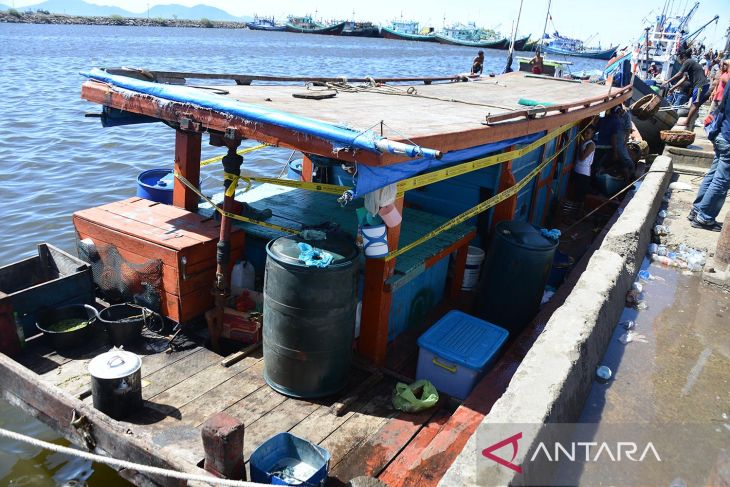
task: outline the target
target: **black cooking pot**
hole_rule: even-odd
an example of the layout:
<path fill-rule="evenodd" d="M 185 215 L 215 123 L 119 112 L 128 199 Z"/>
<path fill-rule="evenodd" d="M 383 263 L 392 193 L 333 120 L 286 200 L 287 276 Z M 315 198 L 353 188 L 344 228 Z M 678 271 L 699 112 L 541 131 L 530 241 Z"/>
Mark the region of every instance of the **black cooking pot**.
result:
<path fill-rule="evenodd" d="M 133 304 L 126 303 L 113 305 L 98 312 L 97 318 L 99 323 L 105 327 L 111 343 L 117 347 L 133 344 L 135 341 L 139 340 L 142 335 L 143 326 L 151 324 L 153 320 L 157 322 L 158 315 L 149 309 Z"/>
<path fill-rule="evenodd" d="M 141 367 L 142 363 L 140 357 L 130 352 L 115 348 L 97 356 L 89 362 L 88 368 L 91 378 L 93 403 L 95 408 L 115 419 L 123 419 L 141 409 L 143 403 L 141 389 Z"/>
<path fill-rule="evenodd" d="M 96 309 L 87 304 L 74 304 L 57 308 L 52 308 L 39 311 L 36 315 L 36 326 L 50 342 L 51 346 L 57 349 L 67 349 L 76 347 L 88 342 L 88 338 L 92 328 L 92 323 L 96 316 Z M 65 320 L 71 319 L 77 319 L 87 321 L 85 326 L 68 331 L 59 330 L 53 329 L 54 325 Z"/>

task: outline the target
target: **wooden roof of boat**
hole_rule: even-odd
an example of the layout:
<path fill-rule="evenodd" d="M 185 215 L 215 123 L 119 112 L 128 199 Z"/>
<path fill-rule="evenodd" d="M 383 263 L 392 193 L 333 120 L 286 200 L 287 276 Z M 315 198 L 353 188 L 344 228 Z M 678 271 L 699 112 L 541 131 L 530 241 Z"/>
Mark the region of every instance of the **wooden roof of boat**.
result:
<path fill-rule="evenodd" d="M 374 90 L 338 91 L 335 97 L 324 99 L 299 98 L 293 95 L 312 95 L 327 87 L 306 85 L 301 78 L 279 78 L 263 77 L 264 81 L 297 80 L 296 84 L 253 84 L 261 78 L 232 75 L 207 75 L 192 73 L 145 72 L 159 80 L 178 83 L 195 78 L 197 85 L 217 90 L 224 96 L 310 118 L 363 131 L 372 128 L 390 139 L 405 142 L 411 141 L 421 146 L 447 152 L 547 130 L 597 114 L 619 103 L 630 96 L 630 88 L 619 88 L 517 72 L 465 82 L 457 82 L 465 78 L 417 78 L 410 83 L 388 84 Z M 105 83 L 86 81 L 82 88 L 82 98 L 118 109 L 149 116 L 198 130 L 224 131 L 233 127 L 240 136 L 302 151 L 332 157 L 332 143 L 269 124 L 247 122 L 213 110 L 196 108 L 188 104 L 164 101 L 148 95 L 121 93 Z M 385 165 L 406 160 L 404 156 L 361 151 L 355 153 L 346 150 L 337 152 L 337 159 L 373 165 Z M 527 107 L 518 103 L 522 98 L 540 103 L 545 107 Z M 246 84 L 220 85 L 221 78 Z M 362 84 L 349 80 L 349 86 L 356 87 Z M 219 84 L 206 83 L 206 79 L 216 79 Z"/>

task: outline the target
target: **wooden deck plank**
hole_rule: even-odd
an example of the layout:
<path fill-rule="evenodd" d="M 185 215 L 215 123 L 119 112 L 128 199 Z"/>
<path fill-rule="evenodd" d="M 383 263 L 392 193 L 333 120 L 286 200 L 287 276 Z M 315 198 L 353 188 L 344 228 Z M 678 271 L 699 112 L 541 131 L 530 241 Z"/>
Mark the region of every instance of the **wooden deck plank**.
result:
<path fill-rule="evenodd" d="M 149 399 L 181 382 L 186 378 L 206 368 L 220 360 L 220 356 L 204 348 L 200 348 L 176 363 L 174 367 L 167 367 L 151 374 L 146 377 L 147 385 L 142 390 L 144 399 Z"/>
<path fill-rule="evenodd" d="M 347 479 L 362 475 L 377 477 L 382 471 L 398 454 L 434 416 L 441 413 L 440 405 L 428 410 L 413 414 L 400 413 L 395 417 L 389 420 L 373 435 L 343 459 L 331 472 L 331 476 L 341 479 Z"/>
<path fill-rule="evenodd" d="M 224 411 L 235 417 L 245 425 L 251 424 L 283 402 L 287 399 L 284 395 L 280 394 L 267 385 L 264 385 L 255 392 L 243 398 L 226 409 Z"/>
<path fill-rule="evenodd" d="M 207 392 L 205 395 L 199 397 L 180 408 L 183 422 L 199 427 L 209 416 L 219 411 L 225 410 L 237 402 L 265 386 L 262 375 L 263 367 L 263 362 L 261 361 Z"/>
<path fill-rule="evenodd" d="M 149 398 L 150 407 L 161 408 L 160 411 L 172 408 L 177 409 L 202 396 L 212 389 L 260 361 L 261 357 L 247 357 L 230 367 L 223 367 L 218 359 L 208 367 L 188 376 L 181 382 L 170 387 L 164 391 Z"/>
<path fill-rule="evenodd" d="M 349 453 L 373 434 L 378 431 L 383 424 L 397 413 L 392 407 L 391 396 L 393 384 L 389 381 L 384 381 L 373 390 L 373 394 L 363 408 L 354 413 L 319 444 L 331 453 L 330 469 L 334 469 Z M 341 480 L 346 482 L 350 478 Z"/>
<path fill-rule="evenodd" d="M 305 419 L 321 405 L 304 400 L 298 400 L 293 398 L 289 398 L 254 422 L 246 426 L 244 448 L 244 458 L 248 459 L 253 451 L 266 440 L 277 433 L 288 431 Z"/>
<path fill-rule="evenodd" d="M 403 473 L 409 469 L 415 461 L 415 457 L 406 453 L 411 453 L 423 451 L 443 427 L 446 423 L 451 415 L 449 412 L 442 409 L 437 412 L 424 427 L 419 430 L 415 437 L 411 440 L 407 446 L 407 450 L 403 450 L 377 477 L 389 486 L 394 487 L 400 484 Z"/>

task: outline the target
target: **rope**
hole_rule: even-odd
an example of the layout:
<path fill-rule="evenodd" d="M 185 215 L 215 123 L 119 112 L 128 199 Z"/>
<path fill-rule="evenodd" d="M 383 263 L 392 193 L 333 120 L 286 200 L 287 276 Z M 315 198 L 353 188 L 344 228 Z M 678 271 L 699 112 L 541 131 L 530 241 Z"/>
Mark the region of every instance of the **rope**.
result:
<path fill-rule="evenodd" d="M 345 82 L 326 82 L 324 88 L 327 90 L 333 90 L 337 92 L 356 93 L 364 92 L 399 96 L 414 97 L 432 100 L 493 108 L 512 111 L 516 108 L 506 106 L 482 103 L 452 98 L 445 98 L 434 96 L 420 94 L 415 87 L 411 86 L 404 90 L 396 86 L 388 85 L 379 85 L 375 84 L 373 79 L 370 84 L 364 84 L 356 86 Z M 311 83 L 308 83 L 306 89 L 316 91 Z"/>
<path fill-rule="evenodd" d="M 260 144 L 255 146 L 254 146 L 237 151 L 237 154 L 242 155 L 258 150 L 263 149 L 270 146 L 270 144 Z M 223 154 L 201 161 L 200 166 L 203 167 L 212 163 L 222 160 L 226 154 Z"/>
<path fill-rule="evenodd" d="M 107 465 L 121 469 L 128 469 L 140 472 L 188 481 L 196 481 L 218 486 L 245 487 L 260 487 L 264 485 L 259 483 L 218 478 L 214 478 L 210 476 L 184 473 L 178 471 L 145 465 L 100 455 L 84 451 L 47 442 L 5 429 L 0 427 L 0 436 L 6 438 L 18 441 L 55 452 Z"/>

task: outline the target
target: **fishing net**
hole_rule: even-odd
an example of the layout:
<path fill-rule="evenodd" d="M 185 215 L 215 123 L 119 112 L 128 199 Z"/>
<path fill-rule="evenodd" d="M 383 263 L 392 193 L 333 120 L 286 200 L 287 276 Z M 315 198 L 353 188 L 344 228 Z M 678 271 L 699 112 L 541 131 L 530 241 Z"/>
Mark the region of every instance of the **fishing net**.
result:
<path fill-rule="evenodd" d="M 162 287 L 162 261 L 158 259 L 150 259 L 136 262 L 132 262 L 122 256 L 115 245 L 111 244 L 93 242 L 89 239 L 77 240 L 78 256 L 91 265 L 93 280 L 99 297 L 112 304 L 121 303 L 134 303 L 159 313 L 161 309 Z"/>

